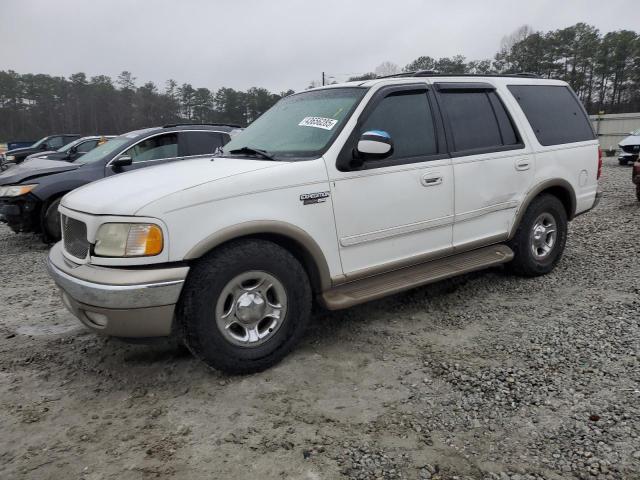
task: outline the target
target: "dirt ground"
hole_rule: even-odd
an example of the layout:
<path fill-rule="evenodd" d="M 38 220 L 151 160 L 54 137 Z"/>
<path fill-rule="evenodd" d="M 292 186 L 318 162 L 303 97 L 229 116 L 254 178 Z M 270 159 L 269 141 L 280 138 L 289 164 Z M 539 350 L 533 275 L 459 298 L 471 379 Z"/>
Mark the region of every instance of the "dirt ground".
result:
<path fill-rule="evenodd" d="M 640 479 L 640 204 L 635 199 L 628 169 L 607 158 L 603 183 L 606 195 L 598 209 L 572 222 L 565 255 L 556 271 L 544 278 L 526 279 L 509 276 L 500 269 L 482 272 L 336 313 L 317 312 L 302 345 L 279 365 L 261 374 L 233 378 L 210 370 L 171 344 L 128 345 L 90 333 L 65 310 L 43 267 L 47 249 L 33 236 L 17 235 L 0 226 L 0 479 L 114 479 L 165 478 L 206 479 L 429 479 L 571 479 Z"/>

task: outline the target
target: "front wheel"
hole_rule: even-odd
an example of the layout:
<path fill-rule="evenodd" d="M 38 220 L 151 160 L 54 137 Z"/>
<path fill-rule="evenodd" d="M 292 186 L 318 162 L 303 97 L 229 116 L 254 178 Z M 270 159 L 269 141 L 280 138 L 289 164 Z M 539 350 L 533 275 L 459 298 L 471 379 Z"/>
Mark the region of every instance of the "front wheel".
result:
<path fill-rule="evenodd" d="M 547 274 L 553 270 L 561 258 L 566 243 L 568 222 L 566 210 L 560 200 L 555 196 L 548 194 L 543 194 L 533 200 L 527 209 L 514 236 L 509 244 L 515 255 L 514 260 L 508 264 L 508 268 L 518 274 L 525 276 L 537 276 Z"/>
<path fill-rule="evenodd" d="M 272 242 L 256 239 L 249 239 L 230 243 L 205 256 L 191 268 L 178 307 L 178 330 L 186 345 L 193 354 L 211 367 L 230 373 L 249 373 L 263 370 L 275 364 L 288 354 L 301 337 L 309 320 L 311 307 L 311 290 L 306 272 L 300 263 L 291 253 Z"/>
<path fill-rule="evenodd" d="M 58 209 L 61 201 L 61 197 L 51 202 L 46 208 L 42 219 L 44 241 L 48 243 L 51 242 L 58 242 L 61 238 L 61 228 L 60 215 Z"/>
<path fill-rule="evenodd" d="M 619 165 L 622 166 L 626 166 L 628 163 L 629 162 L 625 159 L 619 159 L 618 162 L 619 160 Z"/>

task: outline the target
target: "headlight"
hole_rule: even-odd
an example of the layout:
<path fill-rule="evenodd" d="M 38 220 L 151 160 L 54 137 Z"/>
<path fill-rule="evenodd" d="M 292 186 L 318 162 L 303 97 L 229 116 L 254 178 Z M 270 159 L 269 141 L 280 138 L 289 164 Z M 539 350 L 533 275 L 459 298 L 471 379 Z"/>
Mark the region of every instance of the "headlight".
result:
<path fill-rule="evenodd" d="M 34 189 L 38 184 L 32 184 L 30 185 L 22 185 L 4 186 L 0 186 L 0 197 L 15 197 L 23 195 L 28 193 Z"/>
<path fill-rule="evenodd" d="M 159 254 L 163 248 L 163 236 L 161 228 L 153 224 L 106 223 L 100 226 L 97 232 L 94 250 L 95 255 L 106 257 L 128 257 L 151 256 Z"/>
<path fill-rule="evenodd" d="M 6 157 L 6 161 L 11 161 L 15 160 L 15 156 L 13 155 L 7 155 Z"/>

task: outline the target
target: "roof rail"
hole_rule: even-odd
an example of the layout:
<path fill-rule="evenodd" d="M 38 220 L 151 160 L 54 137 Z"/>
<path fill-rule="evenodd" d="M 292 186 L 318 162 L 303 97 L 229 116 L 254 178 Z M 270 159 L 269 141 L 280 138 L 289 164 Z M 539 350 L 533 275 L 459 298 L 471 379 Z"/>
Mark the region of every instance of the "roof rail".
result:
<path fill-rule="evenodd" d="M 507 74 L 473 74 L 467 73 L 463 74 L 449 73 L 443 73 L 431 70 L 419 70 L 417 71 L 405 72 L 389 75 L 377 77 L 375 79 L 406 77 L 514 77 L 537 78 L 541 78 L 536 74 L 527 72 Z"/>
<path fill-rule="evenodd" d="M 183 126 L 216 126 L 221 127 L 221 126 L 237 128 L 243 128 L 241 125 L 229 123 L 209 123 L 198 122 L 194 123 L 176 123 L 163 125 L 162 128 L 167 128 Z"/>

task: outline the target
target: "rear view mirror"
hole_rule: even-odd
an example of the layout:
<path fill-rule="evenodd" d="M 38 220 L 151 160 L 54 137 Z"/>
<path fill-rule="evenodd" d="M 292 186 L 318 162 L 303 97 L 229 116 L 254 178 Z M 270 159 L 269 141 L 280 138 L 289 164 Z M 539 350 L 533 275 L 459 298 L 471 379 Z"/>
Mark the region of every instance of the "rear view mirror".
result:
<path fill-rule="evenodd" d="M 363 160 L 370 159 L 381 159 L 386 158 L 393 154 L 393 143 L 390 134 L 385 131 L 379 130 L 371 130 L 363 133 L 360 138 L 357 145 L 357 151 Z"/>
<path fill-rule="evenodd" d="M 117 169 L 121 168 L 125 166 L 128 166 L 132 164 L 132 158 L 128 155 L 120 155 L 120 156 L 113 160 L 112 159 L 111 166 L 112 168 Z"/>

